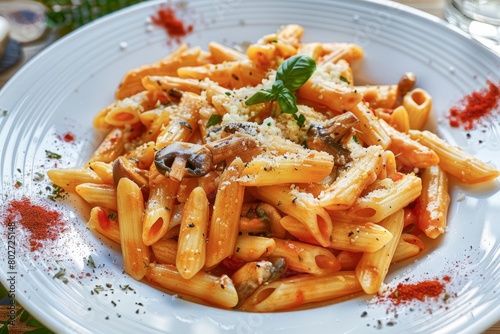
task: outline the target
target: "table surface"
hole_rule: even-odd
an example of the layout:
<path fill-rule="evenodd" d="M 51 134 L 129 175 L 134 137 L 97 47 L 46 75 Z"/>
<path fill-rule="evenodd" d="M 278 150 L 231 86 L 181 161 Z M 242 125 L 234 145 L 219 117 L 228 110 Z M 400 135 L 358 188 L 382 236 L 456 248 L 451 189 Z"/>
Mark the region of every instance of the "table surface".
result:
<path fill-rule="evenodd" d="M 10 77 L 30 59 L 49 45 L 55 40 L 54 36 L 49 34 L 40 41 L 23 45 L 22 53 L 22 57 L 17 64 L 8 70 L 0 74 L 0 89 Z M 441 18 L 443 18 L 443 9 L 445 0 L 397 0 L 396 2 L 402 3 Z M 500 333 L 500 321 L 484 332 L 484 334 L 496 334 Z M 8 318 L 8 313 L 9 311 L 6 305 L 0 305 L 0 320 Z M 22 333 L 25 331 L 34 329 L 29 327 L 25 327 L 25 324 L 19 324 L 19 326 L 15 326 L 16 331 L 11 330 L 11 334 L 17 332 Z"/>

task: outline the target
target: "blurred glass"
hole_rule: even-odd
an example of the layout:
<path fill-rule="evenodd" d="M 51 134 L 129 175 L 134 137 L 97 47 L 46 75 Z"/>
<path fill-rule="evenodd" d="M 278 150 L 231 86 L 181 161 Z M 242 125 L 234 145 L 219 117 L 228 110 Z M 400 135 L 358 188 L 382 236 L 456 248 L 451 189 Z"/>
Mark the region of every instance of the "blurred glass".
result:
<path fill-rule="evenodd" d="M 500 44 L 500 0 L 446 0 L 444 15 L 449 22 L 459 27 L 482 41 L 483 43 L 492 45 L 496 44 Z"/>
<path fill-rule="evenodd" d="M 46 24 L 45 7 L 34 1 L 4 0 L 0 2 L 0 16 L 2 16 L 8 21 L 10 28 L 10 37 L 15 40 L 22 43 L 26 43 L 34 41 L 40 38 L 44 33 L 46 29 Z"/>

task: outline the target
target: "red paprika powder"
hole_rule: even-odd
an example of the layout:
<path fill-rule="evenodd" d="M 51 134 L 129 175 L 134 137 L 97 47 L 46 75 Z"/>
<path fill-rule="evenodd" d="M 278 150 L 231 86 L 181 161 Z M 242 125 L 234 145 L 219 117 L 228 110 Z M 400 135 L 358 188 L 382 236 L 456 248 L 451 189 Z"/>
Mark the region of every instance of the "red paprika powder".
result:
<path fill-rule="evenodd" d="M 177 38 L 184 36 L 191 32 L 193 29 L 192 25 L 185 26 L 184 22 L 177 18 L 176 14 L 173 8 L 169 6 L 165 6 L 158 9 L 156 16 L 151 17 L 152 21 L 155 25 L 159 26 L 165 29 L 169 36 Z"/>
<path fill-rule="evenodd" d="M 416 283 L 409 284 L 399 283 L 396 288 L 388 297 L 391 298 L 396 306 L 402 302 L 416 300 L 423 301 L 427 298 L 436 298 L 442 294 L 445 290 L 445 286 L 440 280 L 436 279 L 429 279 L 431 280 L 426 280 Z M 446 275 L 443 279 L 444 282 L 449 282 L 450 278 Z"/>
<path fill-rule="evenodd" d="M 466 130 L 470 130 L 474 128 L 477 123 L 484 117 L 491 114 L 498 108 L 500 99 L 500 89 L 499 85 L 487 80 L 487 87 L 481 90 L 473 92 L 465 97 L 449 110 L 448 118 L 450 126 L 455 127 L 461 127 Z"/>
<path fill-rule="evenodd" d="M 61 219 L 60 214 L 55 211 L 49 210 L 39 205 L 35 205 L 27 198 L 23 198 L 20 200 L 14 200 L 10 202 L 7 211 L 7 216 L 4 223 L 8 227 L 12 222 L 19 223 L 26 230 L 30 232 L 29 238 L 29 246 L 31 251 L 39 250 L 43 245 L 42 241 L 55 241 L 63 229 L 65 224 Z"/>

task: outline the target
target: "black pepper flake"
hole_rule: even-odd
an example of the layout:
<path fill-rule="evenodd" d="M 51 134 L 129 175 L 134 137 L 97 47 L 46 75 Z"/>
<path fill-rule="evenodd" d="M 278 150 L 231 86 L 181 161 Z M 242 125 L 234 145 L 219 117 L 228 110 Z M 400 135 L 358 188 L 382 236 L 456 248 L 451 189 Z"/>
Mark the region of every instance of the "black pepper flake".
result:
<path fill-rule="evenodd" d="M 135 313 L 138 314 L 139 314 L 139 309 L 137 309 Z"/>
<path fill-rule="evenodd" d="M 184 120 L 180 120 L 179 123 L 179 125 L 183 126 L 187 128 L 192 131 L 193 130 L 191 126 L 188 122 Z"/>
<path fill-rule="evenodd" d="M 109 320 L 109 316 L 107 316 L 106 315 L 105 320 Z"/>
<path fill-rule="evenodd" d="M 111 302 L 114 307 L 118 306 L 117 305 L 116 302 L 112 301 Z"/>
<path fill-rule="evenodd" d="M 191 222 L 191 223 L 188 224 L 189 229 L 190 228 L 194 228 L 195 226 L 195 224 Z"/>
<path fill-rule="evenodd" d="M 232 75 L 232 76 L 234 80 L 239 81 L 239 77 L 237 75 L 233 74 Z"/>
<path fill-rule="evenodd" d="M 388 326 L 394 326 L 396 323 L 392 321 L 390 321 L 385 324 Z"/>
<path fill-rule="evenodd" d="M 366 317 L 368 313 L 365 311 L 363 311 L 361 315 L 361 317 Z"/>
<path fill-rule="evenodd" d="M 222 284 L 220 285 L 222 289 L 225 289 L 225 286 Z"/>
<path fill-rule="evenodd" d="M 348 237 L 351 237 L 354 233 L 355 232 L 351 231 L 348 233 Z"/>

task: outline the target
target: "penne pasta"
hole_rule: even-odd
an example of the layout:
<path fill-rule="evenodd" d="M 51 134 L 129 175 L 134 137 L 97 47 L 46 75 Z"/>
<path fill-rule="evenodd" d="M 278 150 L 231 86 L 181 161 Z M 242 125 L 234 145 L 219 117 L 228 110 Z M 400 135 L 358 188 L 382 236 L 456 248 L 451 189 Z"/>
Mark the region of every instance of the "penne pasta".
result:
<path fill-rule="evenodd" d="M 266 258 L 272 255 L 276 245 L 275 239 L 271 238 L 256 236 L 245 235 L 241 235 L 237 237 L 235 248 L 235 251 L 233 255 L 237 258 L 243 261 L 249 262 L 258 260 L 262 258 Z"/>
<path fill-rule="evenodd" d="M 239 159 L 235 159 L 231 165 L 221 174 L 219 189 L 216 196 L 213 211 L 210 223 L 207 246 L 206 266 L 211 267 L 216 265 L 225 258 L 234 253 L 238 232 L 238 223 L 242 206 L 245 187 L 236 182 L 240 176 L 243 169 L 243 162 Z"/>
<path fill-rule="evenodd" d="M 422 188 L 421 179 L 414 175 L 410 174 L 403 174 L 399 180 L 395 181 L 389 179 L 385 179 L 378 183 L 381 187 L 377 188 L 358 198 L 354 205 L 345 211 L 331 211 L 332 217 L 340 219 L 350 219 L 355 221 L 374 222 L 378 222 L 401 209 L 402 209 L 412 202 L 420 195 Z"/>
<path fill-rule="evenodd" d="M 332 224 L 331 219 L 325 209 L 321 207 L 318 200 L 311 195 L 301 192 L 296 189 L 292 188 L 288 185 L 273 185 L 275 186 L 255 187 L 255 195 L 260 199 L 275 206 L 283 212 L 297 219 L 304 225 L 319 244 L 325 247 L 329 245 L 332 228 Z"/>
<path fill-rule="evenodd" d="M 280 280 L 261 286 L 242 304 L 240 308 L 245 311 L 259 312 L 282 311 L 293 309 L 309 303 L 324 301 L 352 294 L 361 291 L 361 287 L 359 281 L 351 270 L 346 272 L 339 272 L 324 276 L 319 276 L 303 275 Z"/>
<path fill-rule="evenodd" d="M 248 186 L 263 186 L 282 183 L 287 184 L 295 182 L 300 183 L 307 183 L 320 181 L 330 174 L 334 164 L 332 158 L 329 154 L 322 152 L 311 151 L 307 155 L 301 154 L 287 154 L 272 157 L 266 156 L 255 157 L 251 162 L 247 163 L 243 171 L 239 183 Z"/>
<path fill-rule="evenodd" d="M 183 66 L 191 66 L 204 64 L 207 61 L 203 51 L 198 47 L 190 48 L 185 44 L 181 44 L 175 51 L 162 59 L 154 63 L 141 66 L 127 72 L 115 93 L 115 98 L 119 100 L 125 98 L 143 90 L 144 88 L 141 82 L 141 79 L 151 74 L 168 76 L 176 75 L 177 69 Z"/>
<path fill-rule="evenodd" d="M 76 193 L 80 195 L 86 202 L 93 206 L 100 206 L 116 211 L 117 209 L 117 193 L 115 188 L 113 185 L 103 184 L 87 183 L 83 183 L 75 187 Z"/>
<path fill-rule="evenodd" d="M 223 45 L 217 42 L 213 41 L 208 44 L 209 51 L 215 63 L 222 63 L 227 61 L 231 62 L 232 61 L 241 61 L 247 59 L 246 55 L 236 50 Z"/>
<path fill-rule="evenodd" d="M 116 212 L 99 206 L 95 206 L 91 209 L 89 221 L 86 225 L 89 229 L 97 232 L 111 240 L 119 244 L 120 244 L 120 230 Z"/>
<path fill-rule="evenodd" d="M 340 264 L 335 256 L 328 250 L 322 247 L 291 240 L 287 240 L 275 239 L 275 247 L 272 255 L 276 257 L 284 257 L 290 270 L 317 275 L 327 275 L 338 271 L 341 269 Z"/>
<path fill-rule="evenodd" d="M 451 145 L 436 135 L 426 130 L 422 131 L 414 130 L 409 130 L 410 137 L 431 149 L 439 156 L 439 165 L 446 172 L 459 180 L 460 182 L 468 184 L 475 184 L 492 180 L 498 177 L 500 173 L 496 168 L 468 154 L 458 147 Z"/>
<path fill-rule="evenodd" d="M 191 193 L 183 209 L 182 220 L 180 226 L 180 230 L 178 240 L 178 248 L 176 258 L 176 266 L 179 273 L 183 278 L 187 279 L 191 278 L 204 267 L 206 258 L 206 241 L 208 228 L 209 212 L 209 204 L 204 191 L 202 187 L 197 187 Z"/>
<path fill-rule="evenodd" d="M 393 257 L 391 263 L 395 263 L 406 260 L 410 258 L 413 258 L 419 255 L 424 251 L 426 247 L 424 242 L 418 237 L 412 234 L 406 233 L 402 233 L 402 234 L 398 243 Z"/>
<path fill-rule="evenodd" d="M 448 193 L 448 178 L 445 171 L 440 166 L 436 165 L 424 169 L 421 174 L 422 184 L 422 192 L 418 200 L 419 213 L 417 226 L 422 231 L 430 238 L 434 239 L 445 232 L 447 219 L 448 208 L 450 203 L 450 197 Z"/>
<path fill-rule="evenodd" d="M 236 61 L 227 61 L 220 64 L 210 64 L 193 67 L 182 67 L 178 69 L 177 73 L 179 77 L 184 78 L 201 80 L 208 79 L 219 84 L 220 86 L 228 89 L 232 89 L 258 85 L 266 77 L 267 71 L 248 60 L 240 60 Z"/>
<path fill-rule="evenodd" d="M 390 241 L 379 250 L 371 253 L 364 253 L 357 265 L 355 271 L 356 276 L 364 291 L 368 294 L 376 293 L 381 287 L 386 276 L 400 238 L 402 232 L 404 221 L 403 209 L 397 211 L 380 222 L 380 225 L 388 230 L 393 236 L 392 240 Z"/>
<path fill-rule="evenodd" d="M 424 168 L 439 164 L 439 156 L 434 151 L 412 139 L 407 134 L 398 131 L 393 128 L 383 120 L 379 120 L 382 127 L 390 137 L 391 141 L 389 148 L 401 163 L 407 166 L 413 166 L 419 168 Z"/>
<path fill-rule="evenodd" d="M 178 245 L 177 241 L 173 239 L 161 239 L 151 245 L 151 249 L 154 256 L 154 258 L 157 263 L 164 264 L 174 265 L 175 267 L 177 254 Z"/>
<path fill-rule="evenodd" d="M 379 250 L 393 238 L 393 235 L 386 229 L 377 224 L 371 223 L 335 222 L 332 223 L 332 233 L 330 239 L 330 243 L 326 246 L 329 248 L 354 252 L 373 252 Z M 307 229 L 296 219 L 290 216 L 286 216 L 281 219 L 281 224 L 285 229 L 289 233 L 301 241 L 311 244 L 319 245 L 319 243 L 315 240 Z"/>
<path fill-rule="evenodd" d="M 141 279 L 145 276 L 149 263 L 149 248 L 142 242 L 142 218 L 144 207 L 144 203 L 140 189 L 134 182 L 127 178 L 121 178 L 117 186 L 117 198 L 118 216 L 120 231 L 120 240 L 125 272 L 137 280 Z"/>
<path fill-rule="evenodd" d="M 152 170 L 149 181 L 149 196 L 145 206 L 142 230 L 142 239 L 145 245 L 150 246 L 162 238 L 167 232 L 170 226 L 170 222 L 174 206 L 179 185 L 177 181 L 167 178 L 156 171 L 156 168 L 152 168 Z"/>
<path fill-rule="evenodd" d="M 359 123 L 355 126 L 357 130 L 356 137 L 358 137 L 361 141 L 367 145 L 380 145 L 383 149 L 387 149 L 391 143 L 391 140 L 389 136 L 380 124 L 377 118 L 369 107 L 364 103 L 359 103 L 351 109 L 350 109 L 359 121 Z"/>
<path fill-rule="evenodd" d="M 329 210 L 343 210 L 351 207 L 367 186 L 376 180 L 382 168 L 382 157 L 383 149 L 379 146 L 370 146 L 362 156 L 354 160 L 350 166 L 342 173 L 337 178 L 334 182 L 319 195 L 319 204 Z"/>
<path fill-rule="evenodd" d="M 124 147 L 125 141 L 123 130 L 120 128 L 114 128 L 106 135 L 104 139 L 99 146 L 94 152 L 88 163 L 99 161 L 107 163 L 113 162 L 116 159 L 121 155 L 122 155 L 125 149 Z"/>
<path fill-rule="evenodd" d="M 47 174 L 51 181 L 58 186 L 64 189 L 65 191 L 74 192 L 76 187 L 77 186 L 84 183 L 92 183 L 99 184 L 103 183 L 102 179 L 91 169 L 87 168 L 70 168 L 66 169 L 57 169 L 49 170 Z"/>
<path fill-rule="evenodd" d="M 166 264 L 153 264 L 148 265 L 146 277 L 149 281 L 170 290 L 180 293 L 200 298 L 216 306 L 226 308 L 234 307 L 238 301 L 238 295 L 234 286 L 230 278 L 226 275 L 218 276 L 213 275 L 203 272 L 199 272 L 190 279 L 187 280 L 182 277 L 174 266 Z"/>
<path fill-rule="evenodd" d="M 404 95 L 402 103 L 408 114 L 410 128 L 417 130 L 422 130 L 424 126 L 427 121 L 429 115 L 432 108 L 432 97 L 424 90 L 420 88 L 417 88 Z"/>

